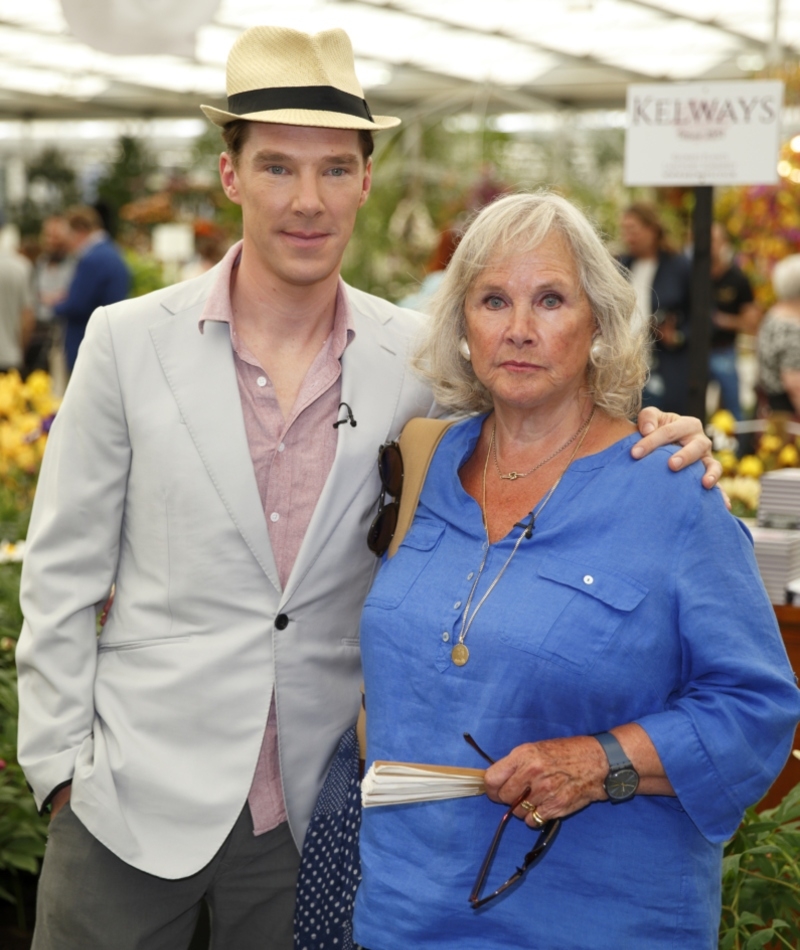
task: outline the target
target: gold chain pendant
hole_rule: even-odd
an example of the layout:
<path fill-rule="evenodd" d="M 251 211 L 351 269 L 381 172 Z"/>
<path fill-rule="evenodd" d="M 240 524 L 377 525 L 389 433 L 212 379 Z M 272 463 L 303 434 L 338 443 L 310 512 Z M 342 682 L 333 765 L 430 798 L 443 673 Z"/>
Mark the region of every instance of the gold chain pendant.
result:
<path fill-rule="evenodd" d="M 469 649 L 462 643 L 458 643 L 452 648 L 451 657 L 454 664 L 460 667 L 465 665 L 469 658 Z"/>

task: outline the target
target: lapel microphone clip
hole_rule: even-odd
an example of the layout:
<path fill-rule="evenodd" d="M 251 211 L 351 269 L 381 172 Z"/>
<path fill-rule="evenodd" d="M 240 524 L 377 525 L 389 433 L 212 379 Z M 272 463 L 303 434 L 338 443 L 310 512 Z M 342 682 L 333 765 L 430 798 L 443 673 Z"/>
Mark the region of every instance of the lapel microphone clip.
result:
<path fill-rule="evenodd" d="M 340 414 L 343 406 L 345 408 L 346 416 L 333 424 L 333 428 L 337 428 L 342 425 L 348 423 L 352 427 L 356 427 L 357 423 L 350 407 L 346 402 L 340 402 L 338 409 Z"/>

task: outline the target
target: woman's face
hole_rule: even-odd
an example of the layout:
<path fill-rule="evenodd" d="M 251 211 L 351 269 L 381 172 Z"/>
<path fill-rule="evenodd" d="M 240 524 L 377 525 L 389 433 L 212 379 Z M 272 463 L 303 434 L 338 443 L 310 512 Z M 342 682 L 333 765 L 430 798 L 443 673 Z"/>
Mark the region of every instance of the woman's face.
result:
<path fill-rule="evenodd" d="M 555 406 L 578 395 L 584 383 L 595 324 L 589 302 L 580 283 L 578 269 L 566 240 L 554 232 L 532 251 L 515 255 L 503 251 L 493 258 L 470 288 L 465 301 L 466 331 L 474 373 L 491 394 L 495 403 L 517 408 L 534 408 L 547 405 Z"/>
<path fill-rule="evenodd" d="M 635 258 L 646 258 L 656 256 L 658 249 L 659 237 L 657 231 L 642 222 L 637 215 L 631 214 L 622 215 L 620 231 L 622 240 L 630 254 Z"/>

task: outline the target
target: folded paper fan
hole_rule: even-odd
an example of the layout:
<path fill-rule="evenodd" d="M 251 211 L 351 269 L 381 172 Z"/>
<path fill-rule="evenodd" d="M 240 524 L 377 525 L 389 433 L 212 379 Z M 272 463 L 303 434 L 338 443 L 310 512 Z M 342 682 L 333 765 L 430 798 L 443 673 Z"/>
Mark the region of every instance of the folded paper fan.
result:
<path fill-rule="evenodd" d="M 485 793 L 484 778 L 485 770 L 450 766 L 398 762 L 374 761 L 362 783 L 362 806 L 366 807 L 448 799 L 481 795 Z"/>

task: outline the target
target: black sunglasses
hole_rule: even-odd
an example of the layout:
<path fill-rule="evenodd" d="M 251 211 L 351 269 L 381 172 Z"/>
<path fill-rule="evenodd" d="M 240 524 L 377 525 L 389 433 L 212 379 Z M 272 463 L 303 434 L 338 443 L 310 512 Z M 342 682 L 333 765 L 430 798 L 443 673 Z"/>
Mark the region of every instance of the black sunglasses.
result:
<path fill-rule="evenodd" d="M 474 909 L 481 907 L 500 895 L 519 881 L 528 869 L 540 861 L 549 847 L 555 839 L 561 826 L 561 819 L 556 818 L 546 822 L 539 831 L 534 847 L 525 854 L 521 867 L 517 867 L 515 871 L 502 885 L 489 895 L 481 898 L 481 893 L 505 829 L 514 812 L 522 803 L 530 792 L 530 787 L 526 787 L 522 794 L 508 808 L 502 817 L 479 871 L 474 885 L 468 899 Z M 464 733 L 464 738 L 489 764 L 494 764 L 494 760 L 485 753 L 468 733 Z"/>
<path fill-rule="evenodd" d="M 378 453 L 378 469 L 382 487 L 378 502 L 378 511 L 368 531 L 367 542 L 369 549 L 380 558 L 387 551 L 396 530 L 404 475 L 402 457 L 398 443 L 391 442 L 381 446 Z M 393 497 L 393 501 L 386 503 L 386 494 Z"/>

